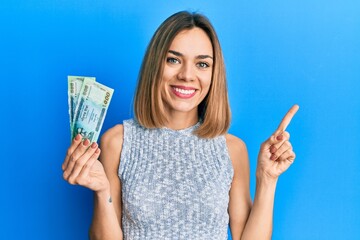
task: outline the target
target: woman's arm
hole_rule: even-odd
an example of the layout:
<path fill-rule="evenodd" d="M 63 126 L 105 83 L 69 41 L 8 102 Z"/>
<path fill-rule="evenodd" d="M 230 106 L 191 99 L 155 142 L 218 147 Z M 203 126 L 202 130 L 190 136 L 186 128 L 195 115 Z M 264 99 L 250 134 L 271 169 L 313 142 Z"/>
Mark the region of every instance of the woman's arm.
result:
<path fill-rule="evenodd" d="M 231 159 L 232 159 L 234 170 L 234 176 L 230 192 L 229 212 L 230 218 L 230 227 L 233 240 L 248 239 L 255 239 L 259 240 L 264 239 L 271 239 L 272 229 L 273 208 L 276 183 L 276 179 L 268 178 L 265 177 L 258 172 L 257 177 L 255 196 L 253 206 L 251 202 L 249 187 L 249 163 L 247 151 L 245 144 L 239 139 L 233 136 L 229 135 L 227 139 L 228 147 Z"/>
<path fill-rule="evenodd" d="M 121 217 L 121 195 L 120 181 L 117 175 L 117 171 L 119 164 L 123 138 L 123 127 L 119 125 L 106 132 L 101 141 L 103 150 L 102 152 L 95 142 L 91 143 L 88 139 L 83 140 L 80 134 L 75 137 L 67 151 L 65 159 L 62 165 L 63 173 L 63 178 L 72 185 L 79 185 L 90 189 L 95 192 L 95 201 L 93 221 L 90 231 L 90 239 L 122 239 L 121 225 L 119 220 Z M 101 163 L 98 159 L 101 152 Z"/>
<path fill-rule="evenodd" d="M 271 239 L 273 220 L 273 210 L 276 185 L 279 176 L 288 169 L 295 159 L 295 154 L 289 141 L 290 137 L 289 133 L 285 131 L 292 118 L 298 110 L 298 106 L 294 105 L 286 115 L 273 135 L 261 145 L 256 173 L 256 191 L 253 206 L 249 203 L 249 177 L 248 156 L 245 144 L 239 139 L 230 135 L 227 138 L 227 142 L 230 156 L 233 163 L 234 171 L 234 177 L 230 192 L 229 212 L 230 218 L 230 226 L 233 239 L 251 240 L 254 239 L 260 240 L 265 239 Z"/>
<path fill-rule="evenodd" d="M 101 139 L 101 144 L 102 152 L 100 158 L 100 160 L 104 168 L 108 181 L 108 187 L 102 191 L 94 192 L 94 212 L 92 224 L 90 230 L 90 239 L 94 240 L 107 239 L 123 239 L 123 236 L 121 228 L 121 183 L 118 174 L 118 170 L 123 139 L 123 125 L 117 125 L 106 132 Z"/>

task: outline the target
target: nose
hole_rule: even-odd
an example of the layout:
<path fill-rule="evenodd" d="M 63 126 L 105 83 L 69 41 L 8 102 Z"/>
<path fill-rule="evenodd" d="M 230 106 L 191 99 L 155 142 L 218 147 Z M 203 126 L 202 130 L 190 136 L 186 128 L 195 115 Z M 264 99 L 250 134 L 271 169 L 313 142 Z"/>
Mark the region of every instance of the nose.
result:
<path fill-rule="evenodd" d="M 178 79 L 180 80 L 187 81 L 194 81 L 195 79 L 195 71 L 194 66 L 193 66 L 189 63 L 185 64 L 183 64 L 179 71 L 178 75 Z"/>

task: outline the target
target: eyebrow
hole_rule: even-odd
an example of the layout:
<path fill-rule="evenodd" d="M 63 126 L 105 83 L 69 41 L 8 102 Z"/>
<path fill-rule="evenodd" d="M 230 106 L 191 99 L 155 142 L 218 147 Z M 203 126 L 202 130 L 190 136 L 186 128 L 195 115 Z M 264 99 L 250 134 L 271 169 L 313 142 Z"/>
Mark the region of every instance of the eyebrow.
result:
<path fill-rule="evenodd" d="M 196 56 L 196 59 L 204 59 L 209 58 L 213 59 L 213 57 L 209 55 L 200 55 Z M 176 56 L 181 57 L 185 56 L 181 53 L 173 50 L 169 50 L 168 52 L 174 54 Z"/>

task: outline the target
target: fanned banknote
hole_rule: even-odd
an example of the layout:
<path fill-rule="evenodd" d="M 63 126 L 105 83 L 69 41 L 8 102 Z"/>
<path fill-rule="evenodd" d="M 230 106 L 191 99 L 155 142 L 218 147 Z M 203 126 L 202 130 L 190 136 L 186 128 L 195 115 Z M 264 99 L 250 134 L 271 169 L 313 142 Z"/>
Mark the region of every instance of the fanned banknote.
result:
<path fill-rule="evenodd" d="M 72 76 L 68 76 L 68 102 L 69 112 L 70 122 L 71 134 L 72 136 L 72 132 L 74 120 L 75 111 L 78 101 L 78 97 L 80 93 L 84 81 L 88 81 L 95 82 L 95 78 L 93 77 Z"/>
<path fill-rule="evenodd" d="M 87 81 L 85 77 L 82 86 L 80 93 L 78 97 L 76 108 L 75 107 L 72 129 L 72 139 L 79 133 L 83 136 L 82 137 L 90 140 L 90 142 L 95 142 L 97 141 L 108 109 L 114 90 L 104 85 L 94 81 L 88 80 Z"/>

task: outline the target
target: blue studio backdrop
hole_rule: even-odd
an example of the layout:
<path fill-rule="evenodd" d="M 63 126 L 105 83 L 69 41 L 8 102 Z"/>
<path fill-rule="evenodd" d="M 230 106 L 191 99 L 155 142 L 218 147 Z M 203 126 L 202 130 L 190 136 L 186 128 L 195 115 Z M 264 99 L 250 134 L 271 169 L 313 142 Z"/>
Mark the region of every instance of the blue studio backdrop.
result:
<path fill-rule="evenodd" d="M 98 81 L 116 89 L 102 131 L 132 116 L 133 97 L 140 65 L 149 40 L 160 23 L 173 13 L 182 10 L 198 11 L 208 16 L 216 29 L 223 48 L 228 78 L 229 96 L 233 115 L 230 132 L 246 141 L 250 157 L 251 173 L 251 193 L 254 197 L 257 154 L 261 142 L 270 136 L 288 109 L 296 102 L 301 107 L 288 128 L 297 158 L 289 170 L 281 176 L 278 183 L 275 202 L 273 239 L 360 239 L 360 123 L 360 2 L 356 0 L 234 1 L 143 1 L 139 0 L 127 1 L 14 0 L 0 2 L 0 13 L 1 133 L 1 156 L 0 239 L 77 239 L 87 239 L 92 213 L 92 192 L 78 186 L 72 186 L 63 181 L 61 166 L 70 137 L 67 95 L 67 75 L 95 76 Z"/>

